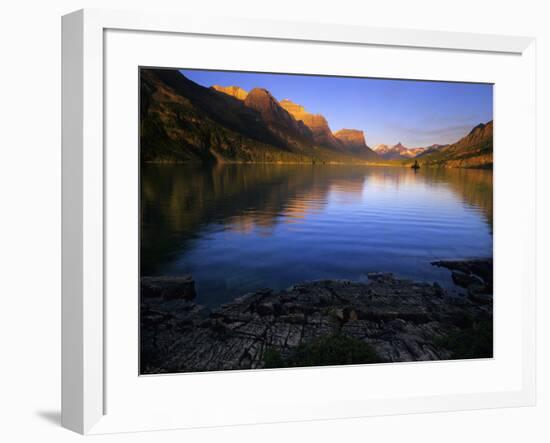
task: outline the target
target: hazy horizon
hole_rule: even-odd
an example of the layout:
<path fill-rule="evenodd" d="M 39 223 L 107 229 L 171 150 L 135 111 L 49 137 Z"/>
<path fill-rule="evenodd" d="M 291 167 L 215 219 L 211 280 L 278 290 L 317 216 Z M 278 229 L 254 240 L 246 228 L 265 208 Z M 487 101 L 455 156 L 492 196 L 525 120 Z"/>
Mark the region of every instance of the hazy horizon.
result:
<path fill-rule="evenodd" d="M 325 116 L 333 133 L 343 128 L 364 130 L 367 145 L 374 147 L 379 144 L 395 145 L 399 142 L 408 147 L 423 147 L 435 144 L 449 144 L 457 141 L 480 123 L 485 123 L 493 119 L 493 84 L 363 78 L 284 74 L 277 74 L 181 69 L 181 73 L 191 80 L 205 87 L 216 85 L 227 86 L 239 86 L 248 92 L 255 87 L 266 88 L 278 100 L 288 99 L 305 107 L 307 112 Z"/>

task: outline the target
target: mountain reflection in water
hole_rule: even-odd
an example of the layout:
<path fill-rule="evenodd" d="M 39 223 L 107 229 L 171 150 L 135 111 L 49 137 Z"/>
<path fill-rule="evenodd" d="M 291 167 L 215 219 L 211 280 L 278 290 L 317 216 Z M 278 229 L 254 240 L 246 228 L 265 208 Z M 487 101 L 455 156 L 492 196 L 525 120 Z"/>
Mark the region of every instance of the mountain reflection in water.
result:
<path fill-rule="evenodd" d="M 439 282 L 449 286 L 449 271 L 431 266 L 430 262 L 437 259 L 483 257 L 492 257 L 492 171 L 457 169 L 422 169 L 416 173 L 409 168 L 324 165 L 230 164 L 211 167 L 195 165 L 143 165 L 141 171 L 141 275 L 175 275 L 190 273 L 195 278 L 198 295 L 197 302 L 213 307 L 252 290 L 266 287 L 281 289 L 301 281 L 334 278 L 361 279 L 370 271 L 392 272 L 402 277 Z"/>

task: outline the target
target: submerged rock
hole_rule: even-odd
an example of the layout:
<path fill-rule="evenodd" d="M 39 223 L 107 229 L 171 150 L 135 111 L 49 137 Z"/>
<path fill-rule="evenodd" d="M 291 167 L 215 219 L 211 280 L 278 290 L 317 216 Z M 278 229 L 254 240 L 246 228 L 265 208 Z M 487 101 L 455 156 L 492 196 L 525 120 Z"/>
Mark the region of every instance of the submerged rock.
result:
<path fill-rule="evenodd" d="M 149 277 L 141 277 L 141 297 L 161 297 L 166 300 L 177 299 L 192 300 L 196 297 L 195 284 L 192 275 L 186 275 L 182 276 L 171 276 Z"/>
<path fill-rule="evenodd" d="M 477 259 L 475 260 L 454 260 L 433 262 L 432 264 L 439 267 L 443 267 L 449 269 L 452 273 L 452 280 L 456 285 L 466 289 L 470 298 L 474 300 L 479 300 L 483 299 L 485 303 L 489 294 L 492 301 L 493 285 L 493 263 L 492 259 Z"/>
<path fill-rule="evenodd" d="M 460 271 L 456 270 L 452 272 L 452 278 L 454 283 L 459 286 L 466 288 L 473 285 L 478 285 L 483 284 L 483 281 L 479 278 L 472 274 L 470 274 Z"/>

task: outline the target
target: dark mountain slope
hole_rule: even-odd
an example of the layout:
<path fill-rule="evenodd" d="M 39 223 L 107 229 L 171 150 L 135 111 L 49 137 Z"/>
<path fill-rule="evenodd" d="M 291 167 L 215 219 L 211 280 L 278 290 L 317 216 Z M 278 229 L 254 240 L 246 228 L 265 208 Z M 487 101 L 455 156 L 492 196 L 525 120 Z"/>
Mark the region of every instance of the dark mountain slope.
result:
<path fill-rule="evenodd" d="M 469 168 L 491 168 L 493 164 L 493 120 L 485 124 L 482 123 L 473 128 L 467 135 L 455 143 L 418 157 L 420 164 L 431 166 L 460 167 Z"/>
<path fill-rule="evenodd" d="M 262 88 L 255 88 L 249 92 L 244 101 L 244 105 L 249 108 L 256 110 L 260 115 L 271 131 L 279 137 L 285 140 L 288 144 L 293 145 L 298 148 L 310 147 L 315 144 L 311 131 L 305 126 L 303 122 L 297 120 L 279 104 L 279 102 L 272 96 L 270 92 Z"/>
<path fill-rule="evenodd" d="M 142 79 L 157 79 L 157 86 L 164 86 L 172 89 L 174 93 L 189 100 L 194 106 L 203 111 L 214 121 L 251 138 L 281 147 L 285 146 L 284 142 L 272 135 L 266 125 L 259 121 L 257 113 L 243 105 L 242 101 L 226 94 L 220 93 L 210 88 L 203 87 L 188 79 L 177 70 L 170 70 L 160 69 L 158 70 L 142 70 Z"/>
<path fill-rule="evenodd" d="M 421 158 L 433 153 L 445 147 L 450 146 L 447 144 L 443 144 L 445 145 L 439 144 L 433 144 L 431 145 L 426 147 L 414 157 L 417 158 Z"/>
<path fill-rule="evenodd" d="M 355 163 L 365 160 L 346 152 L 335 151 L 316 142 L 310 129 L 287 112 L 267 90 L 257 88 L 249 92 L 221 87 L 206 88 L 191 81 L 176 70 L 154 69 L 142 69 L 140 75 L 140 155 L 143 162 L 278 162 L 293 163 L 332 162 Z"/>
<path fill-rule="evenodd" d="M 271 162 L 275 161 L 294 162 L 309 161 L 309 157 L 293 151 L 287 142 L 273 133 L 256 111 L 247 107 L 239 100 L 211 89 L 203 87 L 189 80 L 175 70 L 145 70 L 141 71 L 140 139 L 141 159 L 146 162 L 227 161 L 244 161 Z"/>

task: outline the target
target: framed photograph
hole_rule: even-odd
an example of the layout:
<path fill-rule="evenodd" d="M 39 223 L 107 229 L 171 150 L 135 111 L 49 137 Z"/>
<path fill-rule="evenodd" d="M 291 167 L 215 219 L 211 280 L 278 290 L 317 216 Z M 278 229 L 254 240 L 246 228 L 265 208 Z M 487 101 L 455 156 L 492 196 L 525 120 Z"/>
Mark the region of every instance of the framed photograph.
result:
<path fill-rule="evenodd" d="M 535 389 L 535 229 L 535 42 L 532 38 L 183 16 L 171 14 L 83 10 L 63 17 L 63 134 L 62 425 L 84 434 L 339 418 L 402 413 L 533 405 Z"/>

